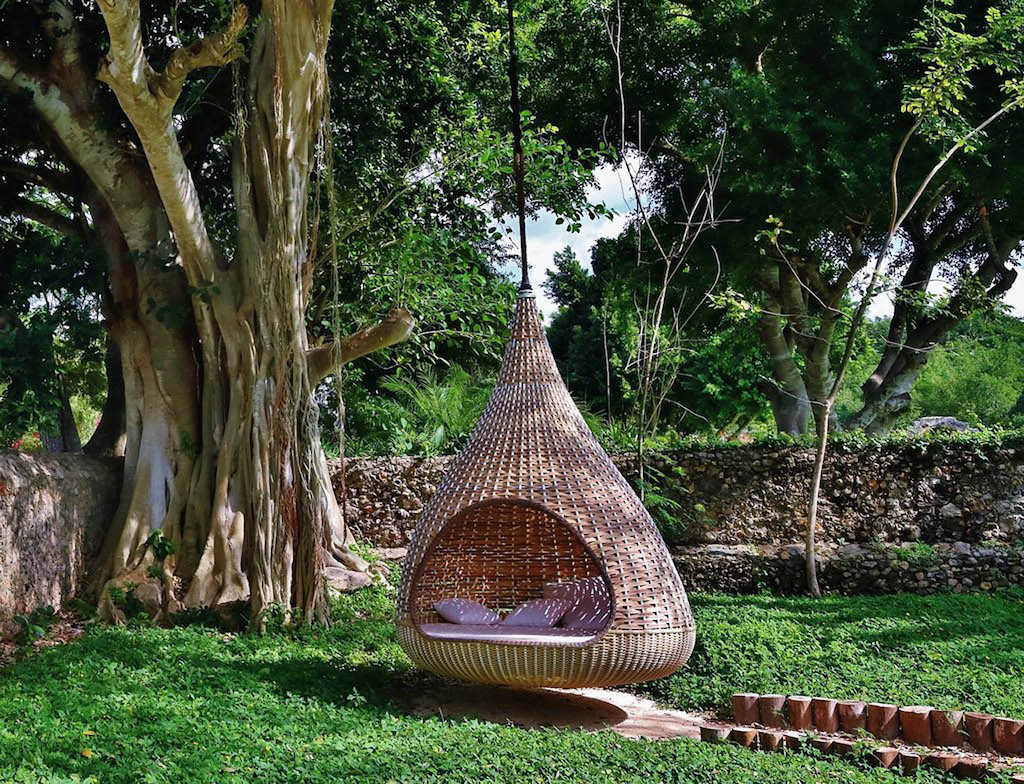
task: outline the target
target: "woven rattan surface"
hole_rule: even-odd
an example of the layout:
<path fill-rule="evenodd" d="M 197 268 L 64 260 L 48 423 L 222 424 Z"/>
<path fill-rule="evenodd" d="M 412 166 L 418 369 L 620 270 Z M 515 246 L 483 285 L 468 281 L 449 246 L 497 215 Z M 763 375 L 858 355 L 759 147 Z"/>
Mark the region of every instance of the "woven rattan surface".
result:
<path fill-rule="evenodd" d="M 424 509 L 413 536 L 405 563 L 398 603 L 399 640 L 412 658 L 427 669 L 472 680 L 527 685 L 606 685 L 661 676 L 683 665 L 693 647 L 693 622 L 685 592 L 660 535 L 641 502 L 588 429 L 560 378 L 541 326 L 534 297 L 528 291 L 517 299 L 511 337 L 494 391 L 468 443 Z M 583 646 L 520 646 L 428 639 L 416 631 L 417 625 L 437 620 L 430 606 L 438 598 L 471 597 L 497 611 L 542 595 L 544 582 L 603 575 L 612 592 L 613 614 L 608 628 L 594 641 Z"/>
<path fill-rule="evenodd" d="M 688 659 L 694 646 L 695 634 L 693 629 L 675 632 L 607 632 L 597 641 L 583 647 L 542 645 L 515 645 L 430 639 L 421 634 L 413 625 L 398 625 L 397 639 L 416 665 L 439 674 L 470 681 L 528 687 L 550 687 L 571 688 L 616 686 L 664 677 L 678 670 Z"/>

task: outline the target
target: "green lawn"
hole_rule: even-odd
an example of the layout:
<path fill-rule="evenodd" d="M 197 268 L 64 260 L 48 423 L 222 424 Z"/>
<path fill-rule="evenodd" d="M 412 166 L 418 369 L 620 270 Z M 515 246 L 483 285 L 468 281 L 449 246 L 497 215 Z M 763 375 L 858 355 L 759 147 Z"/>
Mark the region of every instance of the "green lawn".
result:
<path fill-rule="evenodd" d="M 730 695 L 738 691 L 793 694 L 969 709 L 1024 718 L 1024 592 L 1005 592 L 998 594 L 946 594 L 924 597 L 906 594 L 864 597 L 789 598 L 700 595 L 692 597 L 698 628 L 698 645 L 688 667 L 681 673 L 643 688 L 661 701 L 681 707 L 709 707 L 728 711 Z"/>
<path fill-rule="evenodd" d="M 390 592 L 377 590 L 341 600 L 333 628 L 260 637 L 223 635 L 195 627 L 177 630 L 96 628 L 76 643 L 37 651 L 0 674 L 0 782 L 94 780 L 98 782 L 252 782 L 419 781 L 630 782 L 898 782 L 893 776 L 836 761 L 786 755 L 765 755 L 685 741 L 659 742 L 628 741 L 608 732 L 527 731 L 481 723 L 403 717 L 388 704 L 388 687 L 416 688 L 417 679 L 392 637 Z M 1014 641 L 1023 638 L 1024 608 L 1018 594 L 995 597 L 828 599 L 821 601 L 697 596 L 694 601 L 702 641 L 689 672 L 647 688 L 661 699 L 688 706 L 721 706 L 735 689 L 834 694 L 985 708 L 1024 715 L 1024 692 L 1015 678 L 1024 660 Z"/>

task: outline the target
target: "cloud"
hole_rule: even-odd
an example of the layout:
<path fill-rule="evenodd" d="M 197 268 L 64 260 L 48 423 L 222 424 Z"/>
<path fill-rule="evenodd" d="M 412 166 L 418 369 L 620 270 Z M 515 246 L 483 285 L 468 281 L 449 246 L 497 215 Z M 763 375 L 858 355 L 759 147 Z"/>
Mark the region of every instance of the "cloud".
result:
<path fill-rule="evenodd" d="M 541 287 L 552 267 L 554 254 L 567 246 L 571 248 L 586 268 L 590 266 L 591 249 L 599 239 L 617 236 L 625 227 L 633 210 L 634 200 L 628 176 L 624 168 L 605 164 L 594 171 L 595 185 L 588 189 L 588 198 L 593 203 L 602 202 L 616 213 L 612 218 L 599 217 L 594 220 L 583 219 L 580 231 L 576 233 L 568 232 L 565 224 L 557 226 L 555 214 L 545 210 L 527 224 L 527 244 L 531 281 L 537 294 L 538 308 L 546 317 L 558 309 Z M 508 219 L 503 224 L 503 228 L 513 227 L 509 248 L 515 253 L 519 252 L 518 233 L 514 219 Z M 509 270 L 510 277 L 518 277 L 517 271 Z M 630 160 L 630 166 L 637 167 L 637 160 Z"/>

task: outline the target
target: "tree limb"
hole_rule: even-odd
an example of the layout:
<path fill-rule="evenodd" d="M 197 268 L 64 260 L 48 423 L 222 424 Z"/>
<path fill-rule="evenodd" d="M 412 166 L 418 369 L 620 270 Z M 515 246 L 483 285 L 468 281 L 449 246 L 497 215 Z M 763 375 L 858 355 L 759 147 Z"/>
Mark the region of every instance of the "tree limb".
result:
<path fill-rule="evenodd" d="M 75 191 L 73 178 L 66 172 L 61 172 L 42 166 L 36 166 L 15 161 L 0 161 L 0 174 L 8 174 L 23 182 L 42 187 L 60 194 L 72 195 Z"/>
<path fill-rule="evenodd" d="M 230 21 L 223 29 L 209 36 L 203 37 L 188 45 L 180 47 L 172 53 L 162 73 L 156 75 L 152 85 L 152 90 L 173 106 L 180 94 L 186 78 L 192 71 L 205 67 L 214 67 L 227 65 L 242 54 L 238 39 L 248 19 L 248 12 L 245 5 L 240 4 L 235 6 Z"/>
<path fill-rule="evenodd" d="M 218 254 L 208 233 L 194 180 L 182 154 L 172 116 L 174 102 L 180 92 L 180 82 L 194 68 L 221 62 L 220 58 L 238 56 L 234 42 L 244 25 L 247 11 L 236 10 L 228 27 L 223 31 L 175 53 L 166 80 L 149 65 L 143 45 L 139 0 L 98 0 L 111 40 L 109 52 L 101 61 L 97 78 L 110 86 L 141 141 L 151 172 L 176 240 L 186 274 L 192 284 L 219 279 Z"/>
<path fill-rule="evenodd" d="M 362 329 L 334 343 L 310 349 L 306 355 L 311 383 L 315 384 L 339 368 L 368 354 L 406 340 L 412 334 L 416 321 L 405 307 L 396 307 L 379 323 Z"/>
<path fill-rule="evenodd" d="M 26 218 L 46 226 L 64 235 L 81 239 L 86 239 L 81 226 L 73 220 L 36 202 L 20 197 L 14 197 L 3 200 L 5 210 L 15 214 L 19 214 Z"/>

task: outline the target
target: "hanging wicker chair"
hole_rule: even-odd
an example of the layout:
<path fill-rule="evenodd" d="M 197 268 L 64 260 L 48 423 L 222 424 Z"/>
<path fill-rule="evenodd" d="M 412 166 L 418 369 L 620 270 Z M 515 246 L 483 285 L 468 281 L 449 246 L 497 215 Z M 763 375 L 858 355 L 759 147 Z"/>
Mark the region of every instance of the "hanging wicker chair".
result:
<path fill-rule="evenodd" d="M 517 299 L 510 340 L 494 391 L 469 441 L 423 511 L 412 538 L 404 568 L 398 601 L 397 632 L 399 642 L 416 664 L 435 673 L 473 681 L 520 686 L 582 687 L 619 685 L 662 677 L 682 667 L 693 650 L 695 631 L 686 594 L 657 528 L 638 498 L 591 433 L 561 379 L 541 327 L 532 290 L 524 286 Z M 603 628 L 584 631 L 557 628 L 533 635 L 464 633 L 458 624 L 442 624 L 433 603 L 446 598 L 473 599 L 498 612 L 545 595 L 545 585 L 594 581 L 609 597 L 610 617 Z"/>

